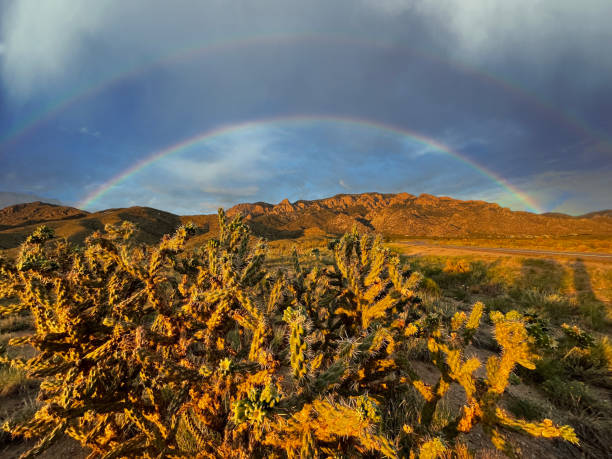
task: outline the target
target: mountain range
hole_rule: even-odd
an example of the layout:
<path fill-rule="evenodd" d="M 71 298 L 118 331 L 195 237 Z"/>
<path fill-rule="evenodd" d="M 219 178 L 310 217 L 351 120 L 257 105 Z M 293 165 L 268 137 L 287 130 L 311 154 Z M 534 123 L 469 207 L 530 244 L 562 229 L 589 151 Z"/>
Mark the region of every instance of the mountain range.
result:
<path fill-rule="evenodd" d="M 299 237 L 309 230 L 314 230 L 335 236 L 356 227 L 359 231 L 374 232 L 393 237 L 510 237 L 583 235 L 600 236 L 612 236 L 612 210 L 599 211 L 576 217 L 558 213 L 538 214 L 521 211 L 513 211 L 497 204 L 480 201 L 467 201 L 424 194 L 417 196 L 406 193 L 394 194 L 365 193 L 361 194 L 342 194 L 319 200 L 290 202 L 286 199 L 275 205 L 263 202 L 239 204 L 227 210 L 228 216 L 242 214 L 256 235 L 272 239 Z M 16 248 L 39 224 L 44 223 L 55 229 L 57 235 L 78 243 L 95 230 L 102 230 L 107 223 L 117 223 L 123 220 L 133 221 L 138 227 L 138 239 L 146 243 L 156 242 L 163 234 L 171 232 L 181 223 L 192 221 L 203 228 L 203 238 L 214 236 L 218 228 L 216 215 L 201 215 L 181 216 L 155 209 L 144 207 L 112 209 L 91 213 L 75 208 L 37 201 L 25 204 L 16 204 L 0 210 L 0 249 Z"/>

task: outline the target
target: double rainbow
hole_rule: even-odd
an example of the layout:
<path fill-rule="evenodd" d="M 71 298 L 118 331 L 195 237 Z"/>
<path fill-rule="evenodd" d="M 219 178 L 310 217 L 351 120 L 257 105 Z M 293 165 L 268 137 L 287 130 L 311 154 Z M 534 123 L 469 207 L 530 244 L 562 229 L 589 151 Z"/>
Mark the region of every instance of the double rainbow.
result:
<path fill-rule="evenodd" d="M 580 135 L 585 135 L 612 150 L 612 144 L 582 121 L 559 110 L 516 85 L 495 75 L 467 65 L 400 44 L 373 40 L 365 40 L 349 36 L 320 34 L 316 35 L 277 35 L 255 36 L 209 43 L 192 47 L 186 47 L 163 56 L 107 75 L 95 83 L 82 86 L 61 95 L 53 102 L 15 126 L 0 138 L 0 150 L 5 150 L 20 139 L 35 131 L 38 127 L 53 119 L 77 104 L 91 98 L 116 85 L 162 67 L 222 53 L 236 51 L 254 46 L 287 45 L 301 43 L 346 45 L 406 53 L 452 70 L 496 88 L 517 98 L 538 113 L 569 128 Z M 404 128 L 369 120 L 339 116 L 298 115 L 289 117 L 269 118 L 221 126 L 186 139 L 153 153 L 105 183 L 78 203 L 82 207 L 89 207 L 114 186 L 122 182 L 157 160 L 182 151 L 220 136 L 259 126 L 287 123 L 342 123 L 362 127 L 374 128 L 401 136 L 451 156 L 471 167 L 509 193 L 524 204 L 527 209 L 537 212 L 541 211 L 535 201 L 499 175 L 446 145 L 434 139 Z"/>
<path fill-rule="evenodd" d="M 340 124 L 358 128 L 365 128 L 376 129 L 383 132 L 401 136 L 409 140 L 450 156 L 467 165 L 489 180 L 493 182 L 525 205 L 528 210 L 535 212 L 541 212 L 537 203 L 529 196 L 511 184 L 502 177 L 448 146 L 434 139 L 404 128 L 363 119 L 337 116 L 298 115 L 276 118 L 268 118 L 234 124 L 226 125 L 205 131 L 154 152 L 124 171 L 107 181 L 80 201 L 76 206 L 82 208 L 89 208 L 112 189 L 152 164 L 165 158 L 185 151 L 195 146 L 203 144 L 221 136 L 238 133 L 245 130 L 259 127 L 270 126 L 320 124 Z"/>

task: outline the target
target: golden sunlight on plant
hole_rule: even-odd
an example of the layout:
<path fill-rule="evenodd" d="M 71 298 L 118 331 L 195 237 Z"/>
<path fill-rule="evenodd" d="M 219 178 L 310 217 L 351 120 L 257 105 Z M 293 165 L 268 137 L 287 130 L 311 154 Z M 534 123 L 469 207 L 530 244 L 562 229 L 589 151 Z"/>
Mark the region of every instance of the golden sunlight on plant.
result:
<path fill-rule="evenodd" d="M 505 433 L 516 430 L 531 436 L 579 441 L 571 427 L 514 418 L 500 406 L 511 373 L 518 365 L 533 369 L 536 359 L 522 314 L 493 312 L 486 318 L 483 303 L 475 303 L 469 315 L 461 312 L 448 319 L 425 309 L 415 293 L 424 276 L 407 269 L 373 237 L 348 233 L 333 246 L 334 265 L 326 269 L 302 267 L 296 255 L 292 269 L 265 269 L 266 245 L 251 239 L 249 229 L 239 217 L 229 222 L 220 210 L 220 237 L 191 253 L 185 253 L 184 244 L 198 229 L 187 224 L 152 248 L 134 243 L 130 237 L 134 228 L 127 223 L 90 236 L 82 250 L 55 239 L 49 229 L 39 228 L 23 245 L 17 262 L 0 261 L 0 297 L 10 301 L 0 312 L 9 316 L 28 309 L 34 319 L 35 333 L 10 340 L 9 346 L 31 345 L 39 352 L 30 359 L 2 358 L 4 362 L 41 381 L 39 393 L 40 407 L 29 420 L 3 425 L 12 435 L 41 439 L 24 457 L 41 453 L 65 433 L 92 451 L 91 457 L 390 457 L 470 457 L 462 438 L 479 423 L 494 446 L 513 456 L 515 450 Z M 501 352 L 483 362 L 465 352 L 482 322 L 490 318 Z M 445 425 L 435 421 L 436 410 L 453 385 L 463 388 L 465 401 Z M 438 370 L 436 384 L 427 384 L 407 356 L 421 343 Z M 405 399 L 416 389 L 422 398 L 415 423 L 407 422 Z M 484 364 L 487 377 L 477 377 L 474 372 Z M 453 272 L 466 273 L 464 265 L 452 267 Z"/>

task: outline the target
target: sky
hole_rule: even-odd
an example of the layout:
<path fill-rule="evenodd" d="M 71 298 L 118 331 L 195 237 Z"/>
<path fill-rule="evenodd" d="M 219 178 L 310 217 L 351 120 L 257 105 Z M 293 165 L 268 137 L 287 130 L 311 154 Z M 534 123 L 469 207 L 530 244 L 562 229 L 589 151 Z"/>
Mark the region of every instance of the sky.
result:
<path fill-rule="evenodd" d="M 383 192 L 423 193 L 489 201 L 518 210 L 579 214 L 612 207 L 612 26 L 612 2 L 606 0 L 435 0 L 132 0 L 0 0 L 0 191 L 35 194 L 89 210 L 144 205 L 180 214 L 208 213 L 242 202 L 318 199 L 340 193 Z"/>

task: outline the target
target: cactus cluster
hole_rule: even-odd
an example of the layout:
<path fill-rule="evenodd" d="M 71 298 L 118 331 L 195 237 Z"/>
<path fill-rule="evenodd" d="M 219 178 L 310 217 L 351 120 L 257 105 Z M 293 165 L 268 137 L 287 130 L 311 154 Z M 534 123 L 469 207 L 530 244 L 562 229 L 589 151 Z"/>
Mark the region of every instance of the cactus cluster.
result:
<path fill-rule="evenodd" d="M 220 236 L 188 254 L 184 244 L 197 230 L 188 224 L 154 246 L 138 245 L 129 237 L 135 228 L 127 223 L 90 236 L 82 249 L 55 239 L 48 229 L 40 229 L 24 243 L 16 263 L 0 260 L 0 297 L 10 301 L 0 312 L 6 315 L 28 310 L 34 319 L 35 333 L 11 340 L 10 346 L 31 345 L 38 351 L 30 360 L 1 358 L 40 380 L 39 409 L 30 420 L 2 426 L 14 435 L 41 439 L 24 457 L 36 456 L 65 433 L 91 451 L 91 457 L 432 457 L 466 449 L 460 438 L 479 423 L 496 447 L 511 455 L 515 453 L 505 434 L 510 431 L 577 442 L 573 429 L 544 420 L 538 424 L 511 417 L 499 404 L 515 365 L 532 368 L 535 359 L 523 316 L 515 312 L 490 314 L 501 352 L 486 361 L 486 377 L 475 377 L 480 360 L 466 355 L 466 349 L 483 320 L 484 306 L 477 302 L 469 314 L 459 313 L 448 319 L 424 309 L 416 293 L 423 276 L 407 269 L 376 238 L 350 233 L 333 243 L 333 267 L 304 269 L 296 255 L 293 267 L 272 272 L 265 267 L 266 244 L 252 239 L 248 227 L 239 216 L 229 222 L 220 210 Z M 436 410 L 453 384 L 464 388 L 464 406 L 441 428 L 434 421 Z M 422 342 L 440 374 L 436 383 L 428 385 L 415 369 L 408 352 Z M 402 400 L 417 391 L 422 400 L 413 424 L 405 423 L 407 406 Z"/>

